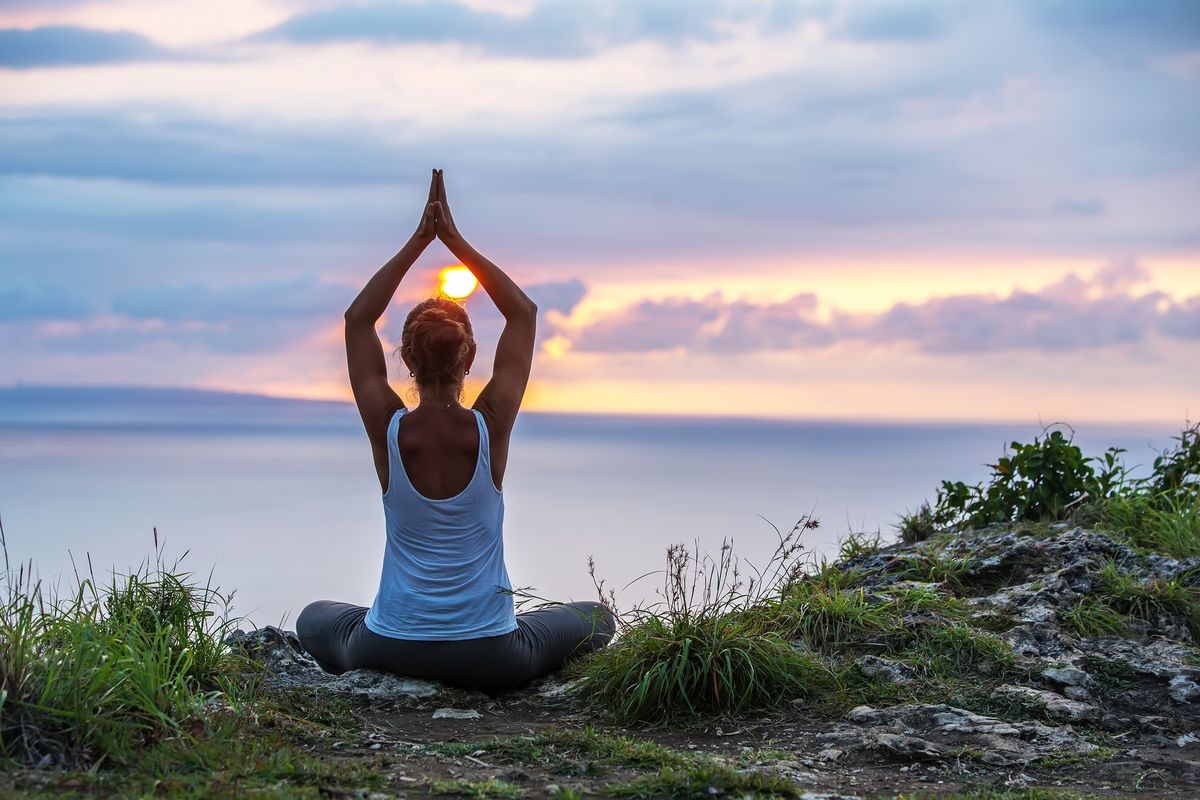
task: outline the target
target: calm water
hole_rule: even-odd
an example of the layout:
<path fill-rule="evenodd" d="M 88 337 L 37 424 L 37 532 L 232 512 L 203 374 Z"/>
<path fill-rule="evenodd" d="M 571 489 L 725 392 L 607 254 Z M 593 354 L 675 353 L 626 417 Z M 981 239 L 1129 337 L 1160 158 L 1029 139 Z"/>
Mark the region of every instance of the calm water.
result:
<path fill-rule="evenodd" d="M 235 589 L 235 610 L 260 625 L 290 621 L 309 599 L 332 598 L 370 605 L 382 559 L 383 511 L 367 442 L 351 405 L 174 391 L 17 389 L 0 390 L 0 510 L 13 563 L 32 559 L 44 580 L 64 580 L 87 553 L 98 571 L 135 565 L 151 552 L 155 526 L 170 558 L 188 552 L 184 564 L 226 589 Z M 585 560 L 594 555 L 599 575 L 618 588 L 642 573 L 661 568 L 667 544 L 697 540 L 714 553 L 724 537 L 733 537 L 737 552 L 761 564 L 777 541 L 769 522 L 785 530 L 810 511 L 823 522 L 806 540 L 815 553 L 828 553 L 849 529 L 890 532 L 899 512 L 917 506 L 943 478 L 981 480 L 1007 440 L 1032 438 L 1040 426 L 908 425 L 523 414 L 516 427 L 505 481 L 507 562 L 514 585 L 533 587 L 543 598 L 594 598 Z M 1146 462 L 1178 429 L 1092 427 L 1078 429 L 1075 441 L 1097 453 L 1110 444 L 1128 447 L 1130 463 Z M 654 575 L 617 594 L 623 606 L 648 597 L 660 578 Z"/>

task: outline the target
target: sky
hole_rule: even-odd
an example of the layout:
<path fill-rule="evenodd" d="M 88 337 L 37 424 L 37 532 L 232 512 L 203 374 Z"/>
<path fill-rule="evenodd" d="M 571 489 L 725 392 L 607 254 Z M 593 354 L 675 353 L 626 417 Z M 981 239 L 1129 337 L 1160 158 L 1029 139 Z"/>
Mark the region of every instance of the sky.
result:
<path fill-rule="evenodd" d="M 433 166 L 441 168 L 460 230 L 539 304 L 538 348 L 525 408 L 542 410 L 858 419 L 1181 423 L 1200 406 L 1200 4 L 1190 0 L 1010 0 L 859 2 L 840 0 L 447 0 L 354 3 L 331 0 L 0 0 L 0 384 L 182 386 L 325 398 L 348 398 L 340 315 L 367 279 L 415 230 Z M 431 293 L 436 271 L 454 258 L 435 242 L 406 279 L 380 329 L 391 350 L 408 306 Z M 467 301 L 481 349 L 466 395 L 482 387 L 502 320 L 485 296 Z M 406 376 L 392 359 L 395 386 L 413 400 Z"/>

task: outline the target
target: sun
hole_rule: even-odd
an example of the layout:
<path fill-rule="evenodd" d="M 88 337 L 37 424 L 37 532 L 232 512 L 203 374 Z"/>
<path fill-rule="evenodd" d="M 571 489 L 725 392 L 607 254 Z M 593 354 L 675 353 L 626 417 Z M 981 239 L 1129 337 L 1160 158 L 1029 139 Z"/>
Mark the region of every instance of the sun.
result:
<path fill-rule="evenodd" d="M 478 286 L 478 281 L 469 269 L 464 266 L 450 266 L 442 269 L 439 274 L 439 294 L 451 299 L 458 300 L 464 299 L 474 292 Z"/>

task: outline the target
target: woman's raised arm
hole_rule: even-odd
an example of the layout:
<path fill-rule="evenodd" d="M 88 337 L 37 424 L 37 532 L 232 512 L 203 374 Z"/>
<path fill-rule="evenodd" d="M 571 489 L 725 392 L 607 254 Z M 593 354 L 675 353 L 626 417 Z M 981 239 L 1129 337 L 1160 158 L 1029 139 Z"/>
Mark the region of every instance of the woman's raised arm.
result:
<path fill-rule="evenodd" d="M 533 357 L 537 306 L 500 268 L 481 254 L 464 239 L 455 225 L 448 206 L 442 172 L 438 170 L 435 175 L 437 197 L 431 204 L 434 208 L 438 236 L 452 253 L 474 274 L 506 320 L 498 342 L 492 376 L 474 403 L 494 424 L 494 433 L 511 431 L 528 382 Z"/>
<path fill-rule="evenodd" d="M 379 461 L 380 447 L 386 465 L 386 431 L 390 414 L 405 404 L 388 383 L 384 351 L 375 328 L 376 323 L 386 310 L 399 284 L 417 258 L 434 239 L 436 232 L 432 201 L 436 199 L 437 177 L 436 171 L 431 179 L 429 198 L 417 229 L 400 251 L 376 272 L 345 312 L 345 336 L 349 377 L 356 404 Z"/>

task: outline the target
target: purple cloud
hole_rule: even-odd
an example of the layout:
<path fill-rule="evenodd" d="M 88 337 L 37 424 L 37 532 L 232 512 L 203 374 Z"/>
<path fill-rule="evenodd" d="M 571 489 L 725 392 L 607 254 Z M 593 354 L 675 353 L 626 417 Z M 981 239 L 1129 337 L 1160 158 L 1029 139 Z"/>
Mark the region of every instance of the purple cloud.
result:
<path fill-rule="evenodd" d="M 1072 275 L 1038 291 L 1016 291 L 1006 296 L 975 294 L 933 298 L 920 303 L 899 303 L 882 312 L 862 314 L 833 310 L 825 317 L 819 316 L 817 296 L 802 293 L 779 303 L 755 303 L 744 300 L 726 301 L 717 293 L 698 300 L 681 299 L 645 300 L 611 313 L 579 329 L 563 329 L 579 351 L 646 352 L 684 347 L 691 350 L 729 353 L 814 348 L 852 341 L 881 345 L 904 345 L 929 353 L 980 353 L 1016 350 L 1056 352 L 1103 348 L 1140 342 L 1155 334 L 1186 340 L 1200 339 L 1200 295 L 1178 302 L 1159 291 L 1136 291 L 1148 276 L 1134 261 L 1115 261 L 1087 279 Z"/>

